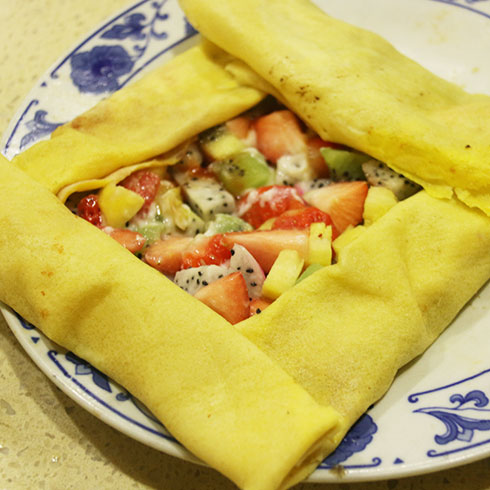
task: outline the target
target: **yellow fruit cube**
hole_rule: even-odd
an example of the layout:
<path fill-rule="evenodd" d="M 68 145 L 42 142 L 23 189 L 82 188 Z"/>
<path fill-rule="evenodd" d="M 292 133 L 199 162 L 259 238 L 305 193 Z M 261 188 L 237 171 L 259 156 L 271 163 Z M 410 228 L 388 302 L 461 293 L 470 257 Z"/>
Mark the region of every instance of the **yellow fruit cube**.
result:
<path fill-rule="evenodd" d="M 301 273 L 304 263 L 304 259 L 302 259 L 296 250 L 291 250 L 287 249 L 281 251 L 271 268 L 263 285 L 262 293 L 265 297 L 273 300 L 277 298 L 286 291 L 295 285 L 296 281 Z"/>
<path fill-rule="evenodd" d="M 100 191 L 98 202 L 101 210 L 106 220 L 107 225 L 116 228 L 124 227 L 126 222 L 135 216 L 144 204 L 144 198 L 138 194 L 122 186 L 118 186 L 113 183 L 109 184 Z"/>
<path fill-rule="evenodd" d="M 355 227 L 351 227 L 347 229 L 333 241 L 333 248 L 338 259 L 341 252 L 345 247 L 356 239 L 365 231 L 365 226 L 359 225 Z"/>
<path fill-rule="evenodd" d="M 365 226 L 369 226 L 389 211 L 392 207 L 396 205 L 398 201 L 394 193 L 388 188 L 380 186 L 371 186 L 365 199 L 363 217 Z"/>
<path fill-rule="evenodd" d="M 309 235 L 307 264 L 319 264 L 325 266 L 331 264 L 332 254 L 332 245 L 331 241 L 332 237 L 332 227 L 321 222 L 319 223 L 314 223 L 310 226 Z"/>

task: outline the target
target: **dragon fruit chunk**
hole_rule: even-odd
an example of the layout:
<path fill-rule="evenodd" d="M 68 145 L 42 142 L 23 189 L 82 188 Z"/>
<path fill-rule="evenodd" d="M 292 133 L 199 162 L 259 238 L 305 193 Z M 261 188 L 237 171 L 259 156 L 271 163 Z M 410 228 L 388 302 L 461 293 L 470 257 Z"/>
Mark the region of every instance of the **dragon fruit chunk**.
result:
<path fill-rule="evenodd" d="M 229 269 L 231 273 L 236 271 L 241 272 L 245 280 L 249 294 L 249 297 L 253 299 L 261 296 L 262 288 L 265 278 L 265 273 L 251 253 L 244 247 L 238 244 L 235 244 L 232 249 L 232 256 L 230 260 L 230 264 Z"/>
<path fill-rule="evenodd" d="M 228 267 L 215 265 L 205 265 L 203 266 L 190 268 L 178 271 L 175 275 L 174 282 L 185 291 L 192 295 L 193 295 L 203 287 L 233 272 Z"/>

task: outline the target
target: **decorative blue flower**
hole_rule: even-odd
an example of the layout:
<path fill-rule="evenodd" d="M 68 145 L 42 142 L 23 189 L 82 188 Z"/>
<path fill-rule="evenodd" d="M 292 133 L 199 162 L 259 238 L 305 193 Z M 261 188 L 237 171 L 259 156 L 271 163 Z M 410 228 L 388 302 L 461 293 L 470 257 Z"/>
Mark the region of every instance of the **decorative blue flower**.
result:
<path fill-rule="evenodd" d="M 47 111 L 43 110 L 37 110 L 34 116 L 34 119 L 26 123 L 26 126 L 30 131 L 22 137 L 20 144 L 20 149 L 23 149 L 33 143 L 44 137 L 52 133 L 55 129 L 64 123 L 51 123 L 45 119 L 47 115 Z"/>
<path fill-rule="evenodd" d="M 140 40 L 145 38 L 143 31 L 146 26 L 145 26 L 144 22 L 146 19 L 145 15 L 139 13 L 135 13 L 128 16 L 124 19 L 124 24 L 116 24 L 102 34 L 101 38 L 122 40 L 129 37 L 133 39 Z"/>
<path fill-rule="evenodd" d="M 368 414 L 364 414 L 352 427 L 346 435 L 341 443 L 334 452 L 327 457 L 322 463 L 322 467 L 333 467 L 347 460 L 353 454 L 364 450 L 367 445 L 373 440 L 373 434 L 377 432 L 377 426 L 373 420 Z"/>
<path fill-rule="evenodd" d="M 75 364 L 75 376 L 86 375 L 91 375 L 93 381 L 95 385 L 104 390 L 108 392 L 112 392 L 107 376 L 102 373 L 82 359 L 77 356 L 72 352 L 68 352 L 65 357 L 69 361 Z"/>
<path fill-rule="evenodd" d="M 113 92 L 119 88 L 119 83 L 118 78 L 132 71 L 134 63 L 124 48 L 120 46 L 95 46 L 91 51 L 75 53 L 71 58 L 71 77 L 74 83 L 81 92 L 101 93 L 106 92 Z"/>

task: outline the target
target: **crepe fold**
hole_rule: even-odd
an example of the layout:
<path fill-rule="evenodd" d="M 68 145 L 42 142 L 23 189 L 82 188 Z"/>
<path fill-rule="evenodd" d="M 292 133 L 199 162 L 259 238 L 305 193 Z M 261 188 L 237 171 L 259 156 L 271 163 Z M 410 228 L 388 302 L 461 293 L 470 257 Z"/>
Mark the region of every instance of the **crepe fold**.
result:
<path fill-rule="evenodd" d="M 263 92 L 240 84 L 222 68 L 230 57 L 216 50 L 204 50 L 198 45 L 181 54 L 135 83 L 115 93 L 72 121 L 56 129 L 49 140 L 40 142 L 14 158 L 14 163 L 32 177 L 56 193 L 68 185 L 91 179 L 101 179 L 123 167 L 139 163 L 174 149 L 203 130 L 230 119 L 258 103 L 264 96 Z M 176 163 L 170 157 L 166 163 Z"/>
<path fill-rule="evenodd" d="M 310 473 L 332 447 L 340 417 L 333 409 L 321 406 L 273 361 L 217 314 L 179 288 L 161 274 L 143 263 L 102 232 L 69 212 L 53 194 L 2 158 L 0 162 L 0 221 L 2 228 L 0 239 L 0 299 L 42 330 L 51 339 L 80 356 L 121 384 L 145 404 L 190 451 L 227 476 L 243 489 L 264 490 L 287 488 Z"/>
<path fill-rule="evenodd" d="M 344 416 L 348 426 L 387 391 L 398 369 L 424 351 L 490 277 L 490 219 L 481 212 L 469 208 L 455 199 L 449 201 L 436 199 L 422 192 L 398 204 L 357 238 L 340 251 L 337 264 L 323 268 L 285 293 L 263 312 L 238 325 L 239 330 L 276 361 L 321 403 L 335 408 Z"/>
<path fill-rule="evenodd" d="M 439 78 L 398 52 L 386 41 L 377 35 L 330 17 L 307 0 L 219 0 L 211 2 L 196 0 L 178 0 L 190 21 L 204 36 L 241 61 L 231 63 L 229 69 L 246 82 L 265 89 L 283 101 L 324 139 L 348 145 L 372 156 L 421 185 L 434 197 L 449 198 L 455 193 L 467 205 L 477 207 L 490 215 L 490 126 L 486 123 L 490 118 L 490 97 L 483 95 L 470 95 L 460 88 Z"/>

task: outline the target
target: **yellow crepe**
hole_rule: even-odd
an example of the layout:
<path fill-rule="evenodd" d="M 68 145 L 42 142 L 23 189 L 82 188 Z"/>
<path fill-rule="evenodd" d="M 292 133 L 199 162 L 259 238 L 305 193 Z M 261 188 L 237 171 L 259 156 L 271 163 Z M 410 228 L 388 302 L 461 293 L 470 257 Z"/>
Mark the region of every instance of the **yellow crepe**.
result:
<path fill-rule="evenodd" d="M 254 82 L 250 68 L 262 78 L 255 78 L 255 84 L 278 96 L 323 138 L 348 145 L 371 155 L 420 184 L 433 196 L 449 198 L 454 193 L 464 202 L 490 214 L 490 103 L 490 96 L 470 95 L 458 87 L 437 77 L 401 54 L 379 36 L 330 17 L 307 0 L 219 0 L 206 2 L 199 0 L 180 0 L 181 5 L 192 24 L 205 36 L 226 51 L 243 61 L 242 66 L 232 62 L 230 68 L 241 75 L 244 82 Z"/>
<path fill-rule="evenodd" d="M 50 338 L 83 358 L 124 386 L 144 403 L 189 450 L 247 490 L 267 490 L 287 488 L 310 473 L 337 441 L 339 418 L 333 409 L 321 406 L 262 352 L 221 317 L 125 250 L 109 236 L 69 212 L 54 195 L 2 158 L 0 162 L 0 221 L 2 228 L 0 239 L 0 299 L 42 330 Z"/>
<path fill-rule="evenodd" d="M 260 91 L 239 85 L 221 66 L 222 60 L 211 51 L 204 52 L 201 47 L 194 47 L 148 75 L 139 81 L 115 93 L 69 123 L 55 130 L 50 140 L 40 142 L 14 158 L 13 162 L 35 179 L 56 193 L 66 186 L 80 181 L 103 178 L 122 167 L 145 161 L 173 149 L 198 133 L 206 129 L 229 119 L 258 103 L 265 95 Z"/>
<path fill-rule="evenodd" d="M 398 369 L 425 350 L 486 281 L 490 276 L 490 217 L 471 209 L 454 199 L 449 201 L 435 199 L 423 191 L 397 205 L 341 250 L 338 263 L 320 270 L 284 294 L 262 313 L 238 325 L 239 329 L 288 372 L 321 403 L 335 408 L 352 424 L 366 409 L 386 392 Z"/>

